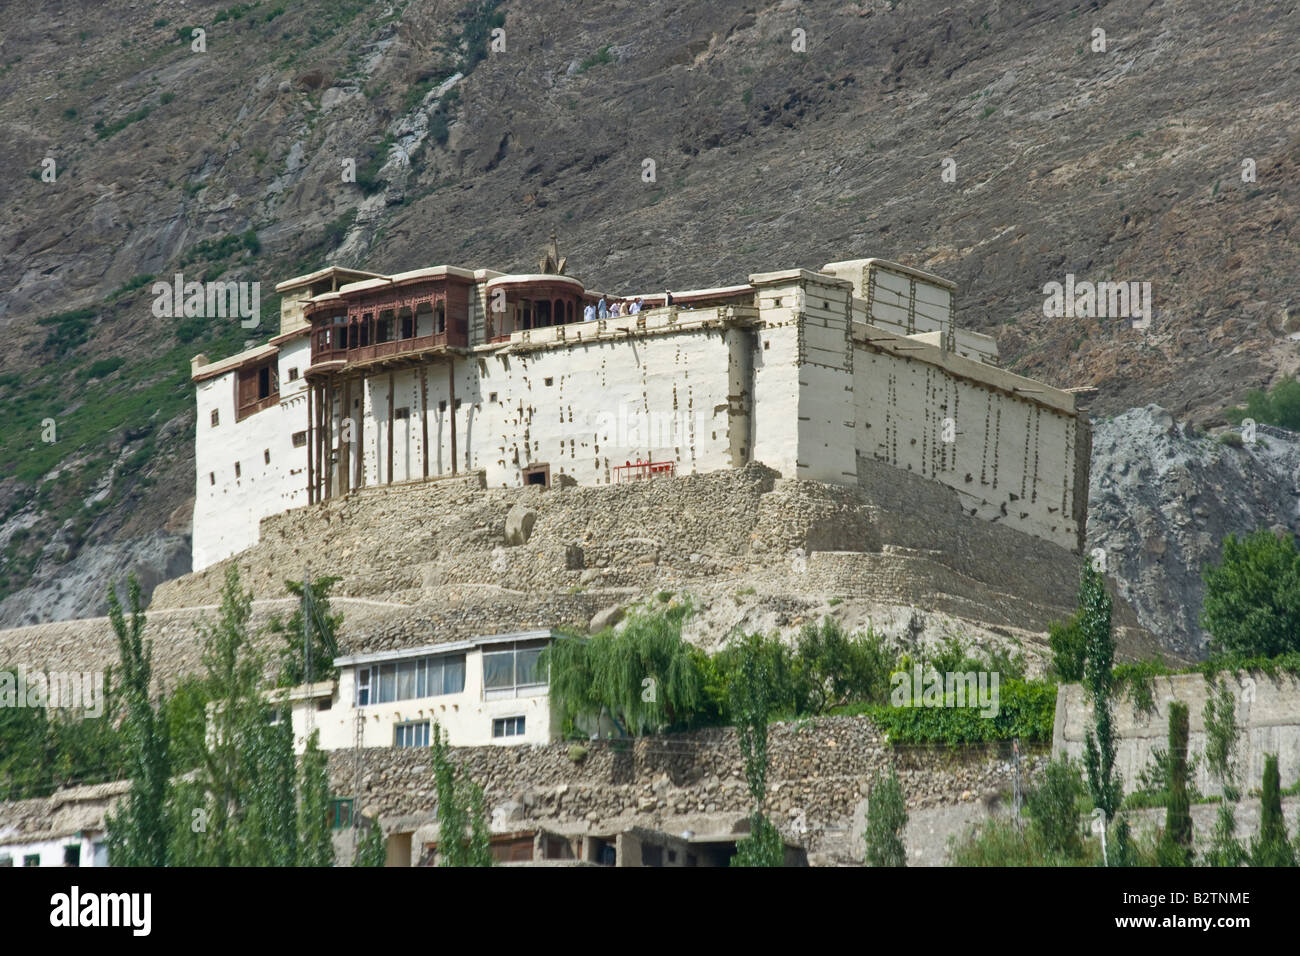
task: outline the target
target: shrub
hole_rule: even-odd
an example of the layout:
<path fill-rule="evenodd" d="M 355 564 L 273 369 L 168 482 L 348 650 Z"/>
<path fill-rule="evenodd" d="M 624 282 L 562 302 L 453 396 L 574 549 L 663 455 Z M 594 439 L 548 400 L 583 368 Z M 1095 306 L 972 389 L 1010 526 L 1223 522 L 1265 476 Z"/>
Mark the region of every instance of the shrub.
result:
<path fill-rule="evenodd" d="M 1292 536 L 1280 537 L 1262 528 L 1241 540 L 1231 533 L 1224 539 L 1221 563 L 1205 567 L 1203 575 L 1205 586 L 1202 622 L 1211 635 L 1213 649 L 1217 652 L 1249 656 L 1260 655 L 1271 657 L 1300 650 L 1300 553 Z"/>
<path fill-rule="evenodd" d="M 877 773 L 870 791 L 864 837 L 866 844 L 866 863 L 875 867 L 906 867 L 906 851 L 902 838 L 908 819 L 905 800 L 897 777 L 892 768 L 888 777 L 882 777 Z"/>
<path fill-rule="evenodd" d="M 1079 766 L 1068 760 L 1054 760 L 1047 765 L 1042 782 L 1027 798 L 1026 809 L 1046 848 L 1053 854 L 1070 859 L 1080 858 L 1083 853 L 1083 843 L 1080 829 L 1078 803 L 1085 791 Z"/>

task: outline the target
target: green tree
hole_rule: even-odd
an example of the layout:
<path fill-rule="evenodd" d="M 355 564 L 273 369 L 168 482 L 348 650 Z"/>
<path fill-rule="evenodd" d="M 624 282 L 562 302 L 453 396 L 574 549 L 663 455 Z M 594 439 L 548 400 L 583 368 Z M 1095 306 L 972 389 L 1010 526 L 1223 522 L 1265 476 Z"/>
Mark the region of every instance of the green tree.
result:
<path fill-rule="evenodd" d="M 887 777 L 876 774 L 869 795 L 864 837 L 866 845 L 865 859 L 867 864 L 874 867 L 906 867 L 907 859 L 903 838 L 908 819 L 906 804 L 901 786 L 892 767 Z"/>
<path fill-rule="evenodd" d="M 338 635 L 343 622 L 343 615 L 332 613 L 329 601 L 330 590 L 342 579 L 335 576 L 320 576 L 313 579 L 310 588 L 304 588 L 302 581 L 285 580 L 285 586 L 300 602 L 286 623 L 277 617 L 271 620 L 268 628 L 283 638 L 277 686 L 296 686 L 310 680 L 314 682 L 337 678 L 337 669 L 333 663 L 338 654 Z M 310 647 L 311 675 L 306 674 L 305 647 Z"/>
<path fill-rule="evenodd" d="M 1236 720 L 1236 699 L 1226 679 L 1213 681 L 1203 711 L 1206 736 L 1205 757 L 1210 776 L 1221 784 L 1222 798 L 1218 808 L 1210 846 L 1204 858 L 1207 865 L 1221 867 L 1239 867 L 1246 859 L 1246 851 L 1236 836 L 1236 803 L 1239 798 L 1235 760 L 1240 728 Z"/>
<path fill-rule="evenodd" d="M 674 726 L 689 726 L 702 707 L 702 683 L 696 657 L 681 636 L 682 623 L 689 611 L 689 605 L 679 605 L 662 612 L 632 613 L 622 631 L 607 630 L 588 639 L 568 638 L 555 641 L 543 652 L 540 666 L 549 668 L 551 700 L 561 721 L 568 727 L 606 714 L 626 735 L 641 735 Z"/>
<path fill-rule="evenodd" d="M 109 619 L 118 645 L 125 710 L 124 724 L 131 784 L 129 795 L 116 812 L 108 815 L 106 824 L 110 859 L 117 866 L 165 866 L 170 862 L 169 845 L 170 824 L 166 808 L 170 774 L 170 764 L 166 721 L 150 699 L 152 679 L 152 642 L 142 639 L 146 622 L 138 580 L 130 574 L 126 585 L 131 618 L 128 622 L 115 590 L 110 586 L 108 595 Z"/>
<path fill-rule="evenodd" d="M 1041 784 L 1027 795 L 1026 809 L 1047 850 L 1068 860 L 1079 859 L 1084 853 L 1079 821 L 1078 801 L 1084 790 L 1078 766 L 1068 759 L 1052 760 L 1045 769 Z"/>
<path fill-rule="evenodd" d="M 737 851 L 731 862 L 733 866 L 777 867 L 784 865 L 784 843 L 779 832 L 763 812 L 767 787 L 768 757 L 768 720 L 771 710 L 771 661 L 763 652 L 762 635 L 753 634 L 740 639 L 738 665 L 730 686 L 730 710 L 735 726 L 743 761 L 746 780 L 753 805 L 750 817 L 750 837 L 738 842 Z"/>
<path fill-rule="evenodd" d="M 834 618 L 826 617 L 817 625 L 805 625 L 798 638 L 798 659 L 801 665 L 803 693 L 801 702 L 805 713 L 824 713 L 832 707 L 855 701 L 885 702 L 888 697 L 893 658 L 886 648 L 882 639 L 870 631 L 864 636 L 848 636 Z"/>
<path fill-rule="evenodd" d="M 1188 789 L 1188 752 L 1189 718 L 1187 703 L 1172 701 L 1169 710 L 1168 788 L 1166 792 L 1166 822 L 1158 849 L 1158 857 L 1161 866 L 1191 866 L 1193 858 L 1193 830 Z"/>
<path fill-rule="evenodd" d="M 1250 864 L 1257 867 L 1296 866 L 1297 862 L 1294 849 L 1288 841 L 1281 800 L 1281 791 L 1278 758 L 1276 754 L 1266 754 L 1262 785 L 1260 829 L 1257 838 L 1251 842 Z"/>
<path fill-rule="evenodd" d="M 1086 655 L 1086 637 L 1080 626 L 1079 617 L 1075 615 L 1065 622 L 1054 622 L 1049 625 L 1049 645 L 1053 653 L 1052 672 L 1058 681 L 1065 682 L 1079 682 L 1083 680 Z"/>
<path fill-rule="evenodd" d="M 1114 769 L 1116 748 L 1111 707 L 1113 680 L 1114 645 L 1111 629 L 1111 601 L 1101 574 L 1085 561 L 1081 578 L 1078 619 L 1085 641 L 1084 682 L 1092 698 L 1094 710 L 1094 729 L 1087 732 L 1085 740 L 1085 763 L 1089 791 L 1095 807 L 1103 808 L 1108 822 L 1113 817 L 1122 799 L 1121 781 Z"/>
<path fill-rule="evenodd" d="M 361 821 L 361 828 L 364 832 L 359 839 L 354 855 L 353 866 L 360 867 L 383 867 L 386 863 L 386 845 L 382 827 L 377 817 L 373 819 L 366 818 Z"/>
<path fill-rule="evenodd" d="M 433 769 L 436 789 L 439 825 L 439 865 L 453 867 L 485 867 L 493 865 L 483 791 L 463 770 L 458 770 L 450 760 L 447 742 L 437 722 L 433 723 Z"/>
<path fill-rule="evenodd" d="M 319 730 L 313 730 L 301 761 L 301 770 L 298 826 L 299 866 L 324 867 L 333 865 L 334 857 L 330 814 L 330 795 L 326 755 L 319 747 Z"/>
<path fill-rule="evenodd" d="M 1241 540 L 1231 533 L 1224 540 L 1220 564 L 1207 565 L 1203 574 L 1205 586 L 1202 622 L 1211 635 L 1214 651 L 1235 655 L 1273 657 L 1300 649 L 1300 553 L 1292 536 L 1280 537 L 1263 528 Z"/>

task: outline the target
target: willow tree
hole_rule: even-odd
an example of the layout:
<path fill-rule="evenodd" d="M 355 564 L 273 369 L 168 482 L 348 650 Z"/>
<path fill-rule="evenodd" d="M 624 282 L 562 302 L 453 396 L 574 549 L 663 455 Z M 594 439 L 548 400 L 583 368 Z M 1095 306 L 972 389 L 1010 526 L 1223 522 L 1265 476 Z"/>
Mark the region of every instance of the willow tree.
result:
<path fill-rule="evenodd" d="M 550 668 L 550 695 L 560 719 L 569 726 L 607 716 L 624 735 L 638 736 L 691 722 L 702 703 L 702 681 L 689 644 L 681 636 L 682 625 L 690 606 L 680 605 L 661 612 L 644 612 L 631 615 L 622 630 L 608 629 L 589 638 L 561 638 L 543 652 L 541 666 Z"/>

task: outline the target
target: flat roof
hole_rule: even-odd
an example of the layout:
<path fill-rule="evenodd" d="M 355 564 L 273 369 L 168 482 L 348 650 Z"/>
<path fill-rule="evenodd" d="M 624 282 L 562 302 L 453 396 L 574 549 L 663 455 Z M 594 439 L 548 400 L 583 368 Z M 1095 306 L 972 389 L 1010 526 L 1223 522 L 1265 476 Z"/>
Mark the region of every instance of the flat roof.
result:
<path fill-rule="evenodd" d="M 360 279 L 380 276 L 382 274 L 336 266 L 328 266 L 310 273 L 290 278 L 279 283 L 275 287 L 275 292 L 281 292 L 311 284 L 329 277 L 355 277 Z"/>
<path fill-rule="evenodd" d="M 450 653 L 482 646 L 528 640 L 552 639 L 559 635 L 552 629 L 536 629 L 523 631 L 489 635 L 481 635 L 462 640 L 415 647 L 358 654 L 335 658 L 334 665 L 341 667 Z"/>
<path fill-rule="evenodd" d="M 276 345 L 266 344 L 237 354 L 216 362 L 201 367 L 192 373 L 192 381 L 196 382 L 220 376 L 244 366 L 278 354 L 279 349 Z"/>

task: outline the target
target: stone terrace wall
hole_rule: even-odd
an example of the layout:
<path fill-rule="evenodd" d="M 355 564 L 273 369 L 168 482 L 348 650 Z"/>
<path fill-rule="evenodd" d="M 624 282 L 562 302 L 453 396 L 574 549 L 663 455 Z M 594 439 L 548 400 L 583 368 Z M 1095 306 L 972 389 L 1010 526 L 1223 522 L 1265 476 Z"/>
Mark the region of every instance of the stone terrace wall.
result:
<path fill-rule="evenodd" d="M 1265 754 L 1278 754 L 1282 787 L 1286 788 L 1300 779 L 1300 680 L 1286 674 L 1273 678 L 1263 674 L 1239 673 L 1225 676 L 1237 702 L 1237 723 L 1244 728 L 1238 758 L 1246 790 L 1261 786 Z M 1168 749 L 1168 704 L 1175 699 L 1189 704 L 1189 757 L 1200 756 L 1193 783 L 1206 796 L 1222 793 L 1210 778 L 1204 757 L 1205 737 L 1203 710 L 1210 688 L 1202 674 L 1155 678 L 1154 685 L 1154 711 L 1150 714 L 1139 713 L 1128 695 L 1115 704 L 1113 713 L 1118 736 L 1116 768 L 1130 788 L 1143 768 L 1150 764 L 1152 748 Z M 1081 684 L 1061 685 L 1058 691 L 1052 752 L 1077 758 L 1082 754 L 1084 736 L 1092 723 L 1092 706 Z"/>
<path fill-rule="evenodd" d="M 516 825 L 541 824 L 567 830 L 598 830 L 631 822 L 677 832 L 702 820 L 735 821 L 748 815 L 749 801 L 736 734 L 730 727 L 642 738 L 621 749 L 611 741 L 587 742 L 587 756 L 575 763 L 568 742 L 541 746 L 463 748 L 452 751 L 452 758 L 484 787 L 487 806 Z M 801 813 L 806 824 L 810 849 L 826 848 L 843 840 L 876 772 L 895 766 L 910 808 L 917 809 L 975 801 L 1008 802 L 1014 770 L 1003 747 L 891 749 L 869 719 L 858 717 L 832 717 L 770 725 L 768 814 L 786 831 Z M 429 751 L 421 749 L 371 748 L 362 751 L 359 811 L 385 820 L 430 818 L 437 806 Z M 335 794 L 353 793 L 354 750 L 329 753 L 330 776 Z M 1023 773 L 1035 775 L 1046 761 L 1046 754 L 1024 758 Z"/>

